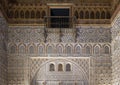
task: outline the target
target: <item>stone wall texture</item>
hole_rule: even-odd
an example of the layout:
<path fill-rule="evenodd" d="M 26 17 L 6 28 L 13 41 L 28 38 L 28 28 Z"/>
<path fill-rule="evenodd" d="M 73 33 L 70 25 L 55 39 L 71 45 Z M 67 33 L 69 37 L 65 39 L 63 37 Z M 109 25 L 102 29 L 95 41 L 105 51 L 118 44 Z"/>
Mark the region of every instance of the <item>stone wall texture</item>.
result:
<path fill-rule="evenodd" d="M 113 85 L 117 85 L 115 84 L 119 85 L 120 83 L 120 75 L 119 77 L 120 73 L 120 61 L 119 63 L 120 59 L 120 47 L 119 49 L 120 45 L 120 14 L 119 12 L 115 19 L 112 25 L 113 25 L 112 32 L 112 72 L 113 82 L 112 80 Z"/>

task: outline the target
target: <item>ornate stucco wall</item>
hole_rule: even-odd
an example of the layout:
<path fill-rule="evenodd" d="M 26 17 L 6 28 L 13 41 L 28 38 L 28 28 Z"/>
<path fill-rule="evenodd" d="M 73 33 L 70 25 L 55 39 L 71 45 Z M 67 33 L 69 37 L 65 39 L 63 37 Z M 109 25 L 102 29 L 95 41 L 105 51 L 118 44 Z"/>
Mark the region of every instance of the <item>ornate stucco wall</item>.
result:
<path fill-rule="evenodd" d="M 52 1 L 48 0 L 44 0 L 33 2 L 36 0 L 18 0 L 14 1 L 6 0 L 0 0 L 0 6 L 2 13 L 0 10 L 0 85 L 41 85 L 39 84 L 46 85 L 61 85 L 68 84 L 79 85 L 77 84 L 84 85 L 119 85 L 120 83 L 120 47 L 120 13 L 118 13 L 120 0 L 111 0 L 113 1 L 107 0 L 92 0 L 63 0 L 67 3 L 61 5 L 62 0 L 58 2 L 59 5 L 64 6 L 70 5 L 71 15 L 76 17 L 75 22 L 75 26 L 71 29 L 57 29 L 47 28 L 42 25 L 47 23 L 43 22 L 47 20 L 45 20 L 44 16 L 49 19 L 50 15 L 47 11 L 49 10 L 50 4 L 46 4 Z M 50 72 L 49 68 L 50 64 L 55 64 L 55 72 Z M 69 72 L 66 71 L 66 64 L 71 64 L 71 71 Z M 63 67 L 63 71 L 59 72 L 58 69 L 60 63 Z M 56 0 L 52 0 L 53 3 L 56 3 Z M 3 12 L 4 18 L 2 15 Z M 37 4 L 35 3 L 40 2 Z M 68 4 L 73 3 L 75 4 Z M 56 4 L 51 4 L 54 5 Z"/>
<path fill-rule="evenodd" d="M 59 30 L 61 29 L 49 29 L 49 28 L 45 30 L 44 27 L 40 26 L 9 26 L 8 33 L 8 82 L 10 85 L 17 84 L 23 85 L 25 84 L 30 85 L 34 78 L 39 79 L 39 78 L 35 76 L 37 73 L 41 76 L 40 74 L 45 68 L 47 64 L 44 63 L 47 62 L 51 61 L 54 63 L 60 63 L 58 62 L 63 63 L 70 61 L 70 62 L 73 66 L 73 68 L 82 68 L 83 69 L 87 68 L 84 72 L 88 71 L 88 74 L 86 73 L 82 76 L 87 75 L 89 82 L 93 85 L 99 85 L 107 84 L 111 85 L 111 71 L 112 73 L 111 66 L 111 43 L 110 45 L 111 39 L 111 30 L 110 32 L 111 27 L 109 26 L 77 26 L 76 29 L 62 29 L 61 33 Z M 54 79 L 55 76 L 57 78 L 56 74 L 62 75 L 65 74 L 63 77 L 68 77 L 65 75 L 70 75 L 65 72 L 61 73 L 56 73 L 55 71 L 55 75 L 48 76 Z M 88 64 L 83 60 L 88 57 Z M 74 63 L 76 63 L 81 67 L 75 67 Z M 51 72 L 46 72 L 42 74 L 47 74 Z M 88 83 L 85 83 L 85 80 L 84 82 L 85 85 L 88 85 Z M 40 68 L 44 68 L 43 69 L 39 71 L 38 69 L 42 69 Z M 47 80 L 44 76 L 43 79 Z M 45 65 L 45 66 L 41 67 L 41 65 Z M 75 73 L 75 69 L 73 71 L 73 73 Z M 78 75 L 79 73 L 76 69 L 76 73 L 78 72 Z M 57 81 L 61 82 L 59 79 Z M 48 79 L 49 82 L 49 78 Z"/>
<path fill-rule="evenodd" d="M 113 85 L 119 85 L 120 83 L 120 75 L 119 77 L 120 73 L 120 61 L 119 63 L 120 59 L 120 13 L 118 13 L 118 14 L 114 20 L 112 24 L 112 31 L 111 29 L 112 33 L 112 71 L 113 83 L 112 81 Z"/>

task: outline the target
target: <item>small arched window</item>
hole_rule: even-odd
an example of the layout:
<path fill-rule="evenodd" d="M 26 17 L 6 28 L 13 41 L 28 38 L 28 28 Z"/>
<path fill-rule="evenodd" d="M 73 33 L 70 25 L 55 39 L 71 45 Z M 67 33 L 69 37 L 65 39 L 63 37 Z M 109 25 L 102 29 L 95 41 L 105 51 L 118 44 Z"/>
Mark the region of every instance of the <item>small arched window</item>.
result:
<path fill-rule="evenodd" d="M 104 47 L 105 53 L 105 54 L 109 54 L 109 47 L 107 46 Z"/>
<path fill-rule="evenodd" d="M 71 71 L 71 65 L 70 64 L 66 64 L 66 71 Z"/>
<path fill-rule="evenodd" d="M 64 65 L 60 64 L 58 66 L 58 71 L 63 71 L 63 66 Z"/>
<path fill-rule="evenodd" d="M 54 64 L 50 64 L 49 71 L 55 71 L 55 67 Z"/>

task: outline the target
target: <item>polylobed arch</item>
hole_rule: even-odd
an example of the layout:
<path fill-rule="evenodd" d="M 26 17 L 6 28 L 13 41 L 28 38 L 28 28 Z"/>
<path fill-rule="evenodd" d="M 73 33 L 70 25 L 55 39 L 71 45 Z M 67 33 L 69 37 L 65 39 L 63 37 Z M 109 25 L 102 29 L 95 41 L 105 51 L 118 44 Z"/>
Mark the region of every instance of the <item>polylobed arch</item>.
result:
<path fill-rule="evenodd" d="M 19 50 L 18 48 L 18 53 L 23 53 L 21 54 L 26 53 L 26 45 L 22 43 L 23 44 L 18 45 Z"/>
<path fill-rule="evenodd" d="M 41 16 L 40 15 L 40 11 L 37 10 L 36 14 L 36 18 L 40 18 Z"/>
<path fill-rule="evenodd" d="M 40 54 L 44 54 L 45 52 L 45 46 L 41 45 L 38 45 L 37 48 L 37 53 Z"/>
<path fill-rule="evenodd" d="M 101 11 L 101 19 L 105 19 L 106 17 L 106 13 L 103 9 L 103 11 Z"/>
<path fill-rule="evenodd" d="M 30 13 L 27 9 L 27 11 L 25 11 L 25 18 L 28 18 L 26 19 L 30 18 Z"/>
<path fill-rule="evenodd" d="M 56 49 L 57 53 L 58 54 L 63 54 L 64 53 L 63 48 L 62 46 L 57 46 L 57 51 Z"/>
<path fill-rule="evenodd" d="M 94 11 L 91 11 L 90 14 L 90 19 L 94 19 L 95 18 L 95 14 Z"/>
<path fill-rule="evenodd" d="M 80 55 L 82 54 L 82 45 L 78 44 L 77 46 L 76 44 L 74 48 L 75 54 Z"/>
<path fill-rule="evenodd" d="M 36 52 L 36 46 L 33 44 L 29 44 L 27 48 L 28 53 L 33 54 Z"/>
<path fill-rule="evenodd" d="M 86 10 L 85 13 L 85 19 L 89 19 L 89 11 Z"/>
<path fill-rule="evenodd" d="M 100 19 L 100 11 L 96 11 L 95 15 L 96 17 L 94 18 L 99 19 Z"/>
<path fill-rule="evenodd" d="M 98 45 L 97 44 L 94 48 L 94 54 L 95 54 L 99 55 L 100 53 L 100 46 Z"/>
<path fill-rule="evenodd" d="M 101 44 L 95 44 L 93 47 L 93 53 L 98 55 L 102 53 L 102 51 L 101 53 L 102 48 Z M 98 50 L 97 52 L 95 51 Z"/>
<path fill-rule="evenodd" d="M 37 45 L 37 52 L 39 52 L 39 47 L 42 47 L 44 49 L 44 53 L 46 49 L 45 47 L 46 47 L 44 43 L 41 43 Z"/>
<path fill-rule="evenodd" d="M 49 44 L 47 45 L 46 46 L 46 53 L 50 54 L 54 54 L 54 45 L 53 44 Z"/>
<path fill-rule="evenodd" d="M 20 18 L 24 18 L 24 14 L 25 15 L 23 10 L 21 10 L 20 13 Z"/>
<path fill-rule="evenodd" d="M 84 11 L 82 9 L 79 13 L 80 19 L 84 19 Z"/>
<path fill-rule="evenodd" d="M 110 45 L 106 45 L 106 43 L 103 47 L 104 51 L 104 54 L 110 54 L 111 51 L 109 50 L 111 49 Z"/>
<path fill-rule="evenodd" d="M 31 14 L 31 18 L 35 18 L 35 13 L 32 9 Z"/>
<path fill-rule="evenodd" d="M 67 44 L 65 47 L 65 52 L 68 56 L 72 54 L 73 52 L 73 48 L 72 50 L 73 46 L 71 44 Z"/>
<path fill-rule="evenodd" d="M 18 10 L 15 10 L 14 16 L 15 18 L 19 18 L 19 14 Z"/>
<path fill-rule="evenodd" d="M 9 53 L 13 54 L 16 53 L 17 53 L 17 45 L 13 43 L 8 46 L 9 48 Z"/>
<path fill-rule="evenodd" d="M 92 54 L 92 46 L 88 44 L 87 43 L 84 47 L 85 49 L 85 53 L 88 55 Z"/>

